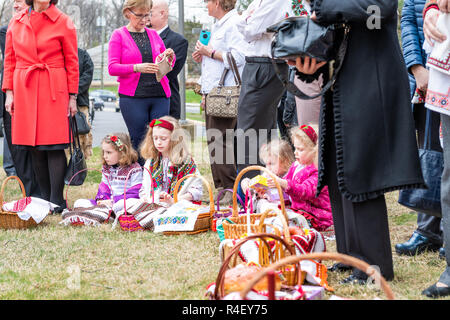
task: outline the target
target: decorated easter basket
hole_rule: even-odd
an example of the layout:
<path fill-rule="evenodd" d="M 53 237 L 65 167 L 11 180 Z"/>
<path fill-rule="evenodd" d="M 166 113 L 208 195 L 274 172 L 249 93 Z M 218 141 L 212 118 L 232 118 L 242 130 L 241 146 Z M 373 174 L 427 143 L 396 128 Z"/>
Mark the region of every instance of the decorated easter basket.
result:
<path fill-rule="evenodd" d="M 281 209 L 286 221 L 288 221 L 284 202 L 283 193 L 281 187 L 277 181 L 275 176 L 267 169 L 261 166 L 249 166 L 241 171 L 236 178 L 235 183 L 233 189 L 233 209 L 232 216 L 227 219 L 233 222 L 224 221 L 222 225 L 224 230 L 224 235 L 225 239 L 238 239 L 242 237 L 247 231 L 247 215 L 239 215 L 237 201 L 237 191 L 240 181 L 245 173 L 256 170 L 261 171 L 265 171 L 275 182 L 281 201 L 280 200 Z M 252 213 L 248 216 L 250 217 L 251 231 L 256 233 L 258 229 L 258 225 L 255 224 L 256 221 L 261 219 L 262 213 Z M 273 217 L 277 215 L 275 212 L 270 212 L 267 217 Z"/>
<path fill-rule="evenodd" d="M 118 217 L 118 221 L 120 226 L 123 231 L 132 232 L 139 231 L 143 231 L 144 229 L 134 215 L 129 213 L 127 210 L 126 200 L 127 188 L 128 181 L 130 176 L 133 171 L 138 170 L 142 170 L 142 168 L 148 172 L 150 176 L 151 186 L 150 191 L 151 189 L 152 203 L 156 205 L 154 199 L 154 192 L 152 174 L 149 169 L 143 167 L 140 168 L 135 168 L 131 170 L 128 174 L 125 182 L 124 199 L 123 198 L 124 204 L 124 213 Z"/>
<path fill-rule="evenodd" d="M 215 212 L 213 192 L 211 187 L 208 181 L 203 177 L 199 175 L 193 174 L 189 174 L 180 179 L 175 186 L 174 191 L 174 202 L 177 203 L 178 201 L 178 193 L 180 188 L 183 181 L 189 178 L 197 178 L 201 179 L 206 186 L 208 190 L 209 196 L 209 212 L 199 214 L 195 223 L 194 227 L 192 231 L 166 231 L 162 234 L 168 235 L 172 235 L 189 234 L 189 235 L 201 233 L 206 232 L 211 229 L 213 216 Z"/>
<path fill-rule="evenodd" d="M 226 271 L 230 268 L 230 263 L 234 257 L 245 243 L 249 241 L 259 240 L 259 247 L 264 249 L 259 251 L 259 259 L 262 266 L 270 264 L 280 260 L 280 253 L 286 250 L 288 251 L 290 255 L 295 255 L 295 248 L 280 236 L 272 233 L 257 233 L 249 236 L 239 241 L 228 254 L 224 260 L 219 271 L 216 281 L 216 285 L 214 293 L 211 299 L 215 300 L 219 300 L 223 298 L 225 294 L 224 285 Z M 290 264 L 282 265 L 278 268 L 278 272 L 282 275 L 283 279 L 282 284 L 288 286 L 292 286 L 297 284 L 301 285 L 305 278 L 306 274 L 302 272 L 299 266 L 299 263 L 292 263 Z M 269 241 L 276 241 L 280 248 L 280 250 L 275 250 L 274 254 L 270 248 Z"/>
<path fill-rule="evenodd" d="M 390 286 L 381 274 L 367 263 L 359 259 L 347 255 L 336 253 L 311 253 L 298 256 L 291 256 L 280 260 L 270 265 L 257 274 L 256 274 L 254 278 L 247 282 L 244 288 L 240 293 L 240 297 L 243 301 L 255 285 L 256 284 L 269 274 L 283 266 L 287 265 L 298 264 L 304 260 L 333 260 L 358 269 L 364 272 L 379 285 L 388 300 L 394 300 L 395 298 Z M 214 298 L 223 299 L 223 291 L 218 290 Z M 275 292 L 269 292 L 269 299 L 275 299 Z M 273 288 L 273 285 L 269 285 L 269 288 Z M 268 279 L 269 283 L 270 279 Z"/>
<path fill-rule="evenodd" d="M 1 187 L 0 196 L 0 202 L 2 206 L 0 209 L 0 229 L 26 229 L 31 228 L 37 226 L 37 223 L 31 218 L 27 220 L 23 220 L 19 217 L 17 213 L 12 211 L 6 211 L 3 209 L 4 193 L 7 182 L 14 179 L 19 182 L 22 194 L 22 198 L 26 197 L 25 189 L 23 184 L 19 177 L 15 176 L 10 176 L 4 180 Z"/>

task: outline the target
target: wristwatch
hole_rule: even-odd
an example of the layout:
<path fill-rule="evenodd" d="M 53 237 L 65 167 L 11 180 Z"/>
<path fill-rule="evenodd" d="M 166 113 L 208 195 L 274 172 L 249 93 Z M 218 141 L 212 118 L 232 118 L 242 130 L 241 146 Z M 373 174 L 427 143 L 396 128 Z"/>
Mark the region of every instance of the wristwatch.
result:
<path fill-rule="evenodd" d="M 74 93 L 69 93 L 69 95 L 74 97 L 76 100 L 78 95 Z"/>

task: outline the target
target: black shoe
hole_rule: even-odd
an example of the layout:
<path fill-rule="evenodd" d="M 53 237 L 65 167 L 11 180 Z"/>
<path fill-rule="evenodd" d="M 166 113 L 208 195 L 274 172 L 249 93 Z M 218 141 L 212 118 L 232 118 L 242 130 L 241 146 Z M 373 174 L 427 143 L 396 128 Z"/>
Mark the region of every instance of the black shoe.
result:
<path fill-rule="evenodd" d="M 422 253 L 426 250 L 433 251 L 438 251 L 441 246 L 432 242 L 429 238 L 422 235 L 416 232 L 414 232 L 411 237 L 407 242 L 395 245 L 395 249 L 398 255 L 407 255 L 411 256 Z"/>
<path fill-rule="evenodd" d="M 356 276 L 357 275 L 351 274 L 350 276 L 340 281 L 340 284 L 351 284 L 366 285 L 367 283 L 367 278 L 364 279 Z"/>
<path fill-rule="evenodd" d="M 64 211 L 63 210 L 67 208 L 66 203 L 65 201 L 63 204 L 59 205 L 60 206 L 56 208 L 51 211 L 51 214 L 60 214 Z"/>
<path fill-rule="evenodd" d="M 328 271 L 333 272 L 344 272 L 352 269 L 352 267 L 344 264 L 342 263 L 336 263 L 332 266 L 327 268 Z"/>
<path fill-rule="evenodd" d="M 446 258 L 445 255 L 445 248 L 443 247 L 442 246 L 439 250 L 439 258 L 444 260 Z"/>
<path fill-rule="evenodd" d="M 450 295 L 450 287 L 437 287 L 436 284 L 434 284 L 423 291 L 422 290 L 422 294 L 427 296 L 428 297 L 433 298 L 444 297 Z"/>

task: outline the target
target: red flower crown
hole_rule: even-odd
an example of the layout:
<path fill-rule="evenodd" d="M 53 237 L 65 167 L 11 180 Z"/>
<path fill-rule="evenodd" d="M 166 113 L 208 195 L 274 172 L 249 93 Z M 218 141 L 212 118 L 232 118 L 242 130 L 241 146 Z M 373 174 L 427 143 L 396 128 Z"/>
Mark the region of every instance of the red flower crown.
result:
<path fill-rule="evenodd" d="M 119 151 L 122 151 L 123 147 L 123 143 L 121 141 L 118 137 L 113 135 L 113 136 L 108 135 L 107 138 L 112 142 L 118 147 Z"/>

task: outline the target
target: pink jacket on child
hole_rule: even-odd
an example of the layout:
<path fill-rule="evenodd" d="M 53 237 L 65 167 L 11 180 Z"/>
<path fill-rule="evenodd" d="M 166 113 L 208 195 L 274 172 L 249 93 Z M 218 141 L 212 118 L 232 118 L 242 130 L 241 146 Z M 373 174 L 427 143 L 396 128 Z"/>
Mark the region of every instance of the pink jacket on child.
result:
<path fill-rule="evenodd" d="M 285 177 L 288 182 L 286 192 L 289 196 L 291 201 L 291 208 L 298 211 L 301 210 L 306 212 L 314 217 L 312 223 L 315 228 L 319 231 L 322 231 L 333 225 L 332 213 L 331 208 L 328 190 L 327 186 L 324 187 L 318 197 L 316 197 L 316 191 L 318 183 L 318 170 L 315 165 L 310 165 L 298 170 L 299 166 L 298 162 L 294 162 Z"/>
<path fill-rule="evenodd" d="M 134 96 L 138 85 L 141 73 L 133 72 L 133 64 L 142 64 L 142 56 L 139 49 L 128 30 L 125 26 L 114 30 L 109 43 L 108 56 L 108 68 L 110 76 L 118 76 L 119 87 L 118 92 L 125 95 Z M 166 49 L 163 41 L 155 30 L 145 28 L 151 43 L 152 53 L 154 62 L 156 62 L 156 57 L 165 51 Z M 161 84 L 168 99 L 171 95 L 168 77 L 164 76 L 161 80 Z M 173 66 L 176 60 L 174 55 Z"/>

